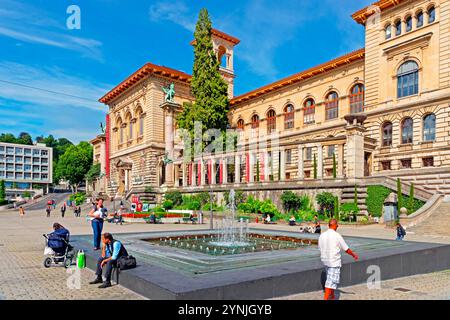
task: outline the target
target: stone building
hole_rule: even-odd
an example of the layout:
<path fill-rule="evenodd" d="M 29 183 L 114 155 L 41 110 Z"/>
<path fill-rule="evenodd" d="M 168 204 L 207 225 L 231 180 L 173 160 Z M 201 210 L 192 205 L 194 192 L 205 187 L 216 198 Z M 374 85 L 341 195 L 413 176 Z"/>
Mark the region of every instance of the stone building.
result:
<path fill-rule="evenodd" d="M 405 185 L 413 182 L 420 192 L 450 194 L 450 0 L 382 0 L 353 14 L 352 18 L 365 29 L 366 44 L 363 48 L 236 97 L 233 93 L 234 74 L 233 63 L 234 47 L 240 40 L 214 29 L 213 41 L 218 57 L 222 61 L 221 72 L 228 83 L 231 105 L 229 114 L 230 126 L 239 130 L 239 147 L 238 151 L 201 155 L 187 162 L 183 157 L 183 145 L 173 138 L 176 125 L 174 116 L 180 111 L 184 102 L 193 100 L 189 87 L 190 75 L 165 67 L 147 63 L 99 100 L 109 106 L 106 135 L 108 192 L 128 196 L 148 186 L 159 192 L 174 187 L 186 192 L 205 190 L 221 191 L 233 187 L 258 193 L 260 197 L 273 196 L 284 189 L 303 189 L 309 192 L 325 186 L 343 195 L 350 186 L 384 182 L 392 184 L 393 178 L 400 177 Z M 165 103 L 162 87 L 174 82 L 176 93 L 174 103 Z M 164 163 L 167 158 L 173 159 L 173 163 Z"/>

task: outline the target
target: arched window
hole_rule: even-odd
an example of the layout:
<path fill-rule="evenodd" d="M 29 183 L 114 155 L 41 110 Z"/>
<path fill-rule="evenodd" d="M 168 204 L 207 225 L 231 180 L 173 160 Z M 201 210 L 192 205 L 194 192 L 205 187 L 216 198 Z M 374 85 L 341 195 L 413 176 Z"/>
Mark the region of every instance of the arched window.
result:
<path fill-rule="evenodd" d="M 404 144 L 413 143 L 413 119 L 411 118 L 406 118 L 402 121 L 401 126 L 401 143 Z"/>
<path fill-rule="evenodd" d="M 124 141 L 124 129 L 121 118 L 120 117 L 117 121 L 117 126 L 119 131 L 118 144 L 122 144 Z"/>
<path fill-rule="evenodd" d="M 251 121 L 251 129 L 252 137 L 256 137 L 259 136 L 259 116 L 256 114 L 252 116 Z"/>
<path fill-rule="evenodd" d="M 401 20 L 397 20 L 395 23 L 395 35 L 397 36 L 401 35 L 402 31 L 402 25 Z"/>
<path fill-rule="evenodd" d="M 413 26 L 412 22 L 412 18 L 413 17 L 409 16 L 405 19 L 406 28 L 406 32 L 408 32 L 412 30 L 412 26 Z"/>
<path fill-rule="evenodd" d="M 392 124 L 391 122 L 387 122 L 383 124 L 382 129 L 382 146 L 384 147 L 388 147 L 392 145 Z"/>
<path fill-rule="evenodd" d="M 304 124 L 311 124 L 315 123 L 315 102 L 313 99 L 309 99 L 305 101 L 304 106 Z"/>
<path fill-rule="evenodd" d="M 364 85 L 362 84 L 356 84 L 356 85 L 352 87 L 351 92 L 349 97 L 350 101 L 350 112 L 352 113 L 356 113 L 363 112 L 364 100 Z"/>
<path fill-rule="evenodd" d="M 244 130 L 244 121 L 243 119 L 239 119 L 237 123 L 237 126 L 238 130 Z"/>
<path fill-rule="evenodd" d="M 416 27 L 419 28 L 423 26 L 424 20 L 424 15 L 422 11 L 421 11 L 417 13 L 416 18 Z"/>
<path fill-rule="evenodd" d="M 129 141 L 133 139 L 133 128 L 132 117 L 130 113 L 128 113 L 126 117 L 126 121 L 128 128 L 128 138 L 127 140 Z"/>
<path fill-rule="evenodd" d="M 391 24 L 388 24 L 385 28 L 385 39 L 390 39 L 392 35 L 392 28 Z"/>
<path fill-rule="evenodd" d="M 268 111 L 267 116 L 267 133 L 269 134 L 276 131 L 276 115 L 275 111 L 271 109 L 271 110 Z"/>
<path fill-rule="evenodd" d="M 428 16 L 428 23 L 432 23 L 434 22 L 436 17 L 435 16 L 435 7 L 433 6 L 434 7 L 430 7 L 427 12 Z"/>
<path fill-rule="evenodd" d="M 285 129 L 290 129 L 294 128 L 294 107 L 292 104 L 288 104 L 284 109 L 284 125 Z"/>
<path fill-rule="evenodd" d="M 326 120 L 338 118 L 338 108 L 339 100 L 338 96 L 336 92 L 331 92 L 327 95 L 325 103 L 326 116 Z"/>
<path fill-rule="evenodd" d="M 237 127 L 239 134 L 239 140 L 243 140 L 244 138 L 244 121 L 243 119 L 239 119 L 237 122 Z"/>
<path fill-rule="evenodd" d="M 417 63 L 413 61 L 407 61 L 400 66 L 397 73 L 397 92 L 398 98 L 409 96 L 413 95 L 418 94 L 418 81 L 419 71 L 418 73 L 419 68 Z"/>
<path fill-rule="evenodd" d="M 436 118 L 434 114 L 427 114 L 423 119 L 423 141 L 434 141 L 435 139 Z"/>
<path fill-rule="evenodd" d="M 138 119 L 139 126 L 138 131 L 138 135 L 139 137 L 143 136 L 144 130 L 144 121 L 143 112 L 141 108 L 138 108 L 136 112 L 136 116 Z"/>
<path fill-rule="evenodd" d="M 226 68 L 228 67 L 227 60 L 226 50 L 225 47 L 221 46 L 218 49 L 218 57 L 219 63 L 221 67 Z"/>

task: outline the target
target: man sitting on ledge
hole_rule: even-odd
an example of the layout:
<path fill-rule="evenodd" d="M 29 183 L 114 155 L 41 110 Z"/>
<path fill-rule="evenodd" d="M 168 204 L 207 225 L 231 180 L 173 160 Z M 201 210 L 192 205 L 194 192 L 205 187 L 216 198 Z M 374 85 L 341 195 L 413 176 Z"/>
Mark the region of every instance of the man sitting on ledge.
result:
<path fill-rule="evenodd" d="M 102 237 L 102 241 L 103 245 L 102 250 L 102 254 L 99 258 L 97 264 L 96 279 L 89 284 L 93 284 L 104 283 L 98 287 L 103 288 L 111 287 L 111 278 L 112 268 L 117 266 L 117 261 L 120 257 L 125 256 L 129 256 L 125 248 L 121 242 L 113 239 L 113 236 L 109 233 L 104 233 Z M 105 267 L 105 280 L 103 283 L 102 275 L 103 267 Z"/>

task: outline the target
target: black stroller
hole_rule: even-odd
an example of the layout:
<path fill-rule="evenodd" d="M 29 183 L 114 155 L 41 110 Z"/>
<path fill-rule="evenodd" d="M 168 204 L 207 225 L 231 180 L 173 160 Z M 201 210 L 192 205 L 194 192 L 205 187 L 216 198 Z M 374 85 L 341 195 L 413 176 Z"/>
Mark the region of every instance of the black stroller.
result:
<path fill-rule="evenodd" d="M 45 241 L 45 245 L 44 254 L 46 257 L 44 261 L 44 267 L 48 268 L 54 265 L 59 265 L 61 262 L 65 268 L 69 268 L 72 264 L 73 259 L 75 255 L 73 247 L 69 243 L 68 235 L 66 238 L 53 235 L 54 234 L 43 234 Z M 55 246 L 58 242 L 60 243 Z"/>

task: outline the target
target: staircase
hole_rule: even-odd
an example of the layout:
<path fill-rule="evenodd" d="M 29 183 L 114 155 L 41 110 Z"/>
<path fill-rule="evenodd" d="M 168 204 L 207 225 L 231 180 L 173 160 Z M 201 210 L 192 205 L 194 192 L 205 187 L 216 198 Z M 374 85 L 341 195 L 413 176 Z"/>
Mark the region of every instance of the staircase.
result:
<path fill-rule="evenodd" d="M 359 215 L 367 215 L 367 208 L 366 204 L 367 192 L 367 187 L 365 186 L 357 186 L 357 204 L 360 211 Z M 353 186 L 351 187 L 345 187 L 342 189 L 341 202 L 342 203 L 353 203 L 355 198 L 355 187 Z"/>
<path fill-rule="evenodd" d="M 417 234 L 423 235 L 444 236 L 450 237 L 450 202 L 442 202 L 434 211 L 431 215 L 416 225 L 412 227 L 407 229 L 407 231 L 411 231 Z"/>

